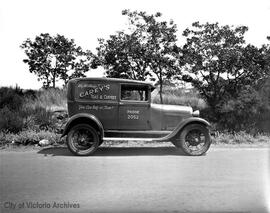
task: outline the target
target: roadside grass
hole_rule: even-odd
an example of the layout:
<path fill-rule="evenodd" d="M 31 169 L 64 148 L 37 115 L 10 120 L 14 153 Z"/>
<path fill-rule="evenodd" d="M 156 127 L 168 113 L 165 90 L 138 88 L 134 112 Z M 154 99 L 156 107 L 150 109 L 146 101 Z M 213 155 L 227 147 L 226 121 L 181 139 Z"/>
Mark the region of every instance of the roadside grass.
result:
<path fill-rule="evenodd" d="M 252 135 L 248 133 L 242 131 L 234 134 L 226 133 L 221 133 L 214 137 L 212 137 L 212 140 L 213 144 L 218 144 L 216 145 L 223 144 L 229 144 L 233 145 L 242 144 L 266 144 L 270 145 L 270 135 L 264 134 L 260 134 Z"/>
<path fill-rule="evenodd" d="M 190 106 L 195 110 L 200 110 L 205 108 L 206 104 L 204 100 L 200 98 L 198 93 L 196 90 L 192 89 L 187 89 L 169 86 L 165 86 L 163 89 L 163 104 L 175 105 Z M 152 103 L 160 103 L 159 88 L 156 88 L 152 93 Z"/>
<path fill-rule="evenodd" d="M 24 130 L 20 132 L 15 134 L 13 133 L 8 133 L 0 132 L 0 144 L 2 147 L 8 145 L 12 144 L 15 145 L 33 145 L 38 144 L 39 141 L 43 139 L 47 139 L 50 143 L 51 144 L 63 144 L 65 139 L 61 138 L 61 135 L 53 132 L 45 131 Z"/>
<path fill-rule="evenodd" d="M 0 132 L 0 146 L 3 148 L 11 145 L 33 145 L 38 144 L 39 140 L 45 139 L 49 140 L 50 144 L 55 145 L 61 145 L 65 144 L 65 138 L 61 138 L 61 135 L 54 132 L 46 131 L 42 131 L 26 130 L 18 133 L 8 133 Z M 235 133 L 237 134 L 220 133 L 219 135 L 212 137 L 212 145 L 244 145 L 249 145 L 253 147 L 260 146 L 261 145 L 270 147 L 270 135 L 262 134 L 258 134 L 254 136 L 245 132 Z M 156 147 L 173 146 L 171 143 L 161 142 L 139 141 L 133 140 L 135 141 L 105 141 L 102 146 L 105 147 Z"/>
<path fill-rule="evenodd" d="M 35 99 L 31 99 L 31 98 L 26 99 L 24 103 L 25 107 L 37 108 L 42 107 L 46 109 L 47 110 L 53 111 L 58 110 L 67 110 L 66 89 L 50 88 L 45 90 L 44 89 L 36 91 L 36 97 Z"/>

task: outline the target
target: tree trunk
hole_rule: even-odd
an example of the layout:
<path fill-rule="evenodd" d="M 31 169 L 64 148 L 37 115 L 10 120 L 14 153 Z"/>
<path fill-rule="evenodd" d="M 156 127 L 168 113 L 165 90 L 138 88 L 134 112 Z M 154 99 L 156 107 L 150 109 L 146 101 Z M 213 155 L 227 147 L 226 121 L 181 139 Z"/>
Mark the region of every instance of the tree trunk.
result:
<path fill-rule="evenodd" d="M 220 114 L 218 110 L 218 101 L 214 99 L 209 98 L 208 100 L 207 98 L 207 105 L 209 106 L 210 110 L 210 112 L 209 112 L 211 115 L 210 114 L 211 120 L 215 121 L 213 122 L 218 122 L 220 119 Z"/>
<path fill-rule="evenodd" d="M 160 71 L 159 76 L 160 90 L 159 89 L 160 99 L 160 103 L 163 104 L 163 98 L 162 94 L 163 90 L 163 86 L 162 75 L 162 71 L 160 67 L 159 69 L 159 73 Z"/>
<path fill-rule="evenodd" d="M 162 90 L 162 87 L 160 83 L 160 88 L 159 93 L 160 103 L 163 104 Z"/>
<path fill-rule="evenodd" d="M 163 104 L 163 98 L 162 94 L 163 86 L 161 82 L 160 84 L 160 92 L 159 90 L 160 98 L 160 103 Z"/>
<path fill-rule="evenodd" d="M 55 88 L 55 78 L 56 72 L 55 74 L 56 70 L 54 68 L 53 73 L 53 88 Z"/>
<path fill-rule="evenodd" d="M 48 89 L 50 84 L 49 79 L 49 77 L 47 77 L 46 89 Z"/>
<path fill-rule="evenodd" d="M 43 87 L 46 89 L 48 89 L 50 85 L 49 75 L 46 75 L 46 82 L 43 82 Z"/>

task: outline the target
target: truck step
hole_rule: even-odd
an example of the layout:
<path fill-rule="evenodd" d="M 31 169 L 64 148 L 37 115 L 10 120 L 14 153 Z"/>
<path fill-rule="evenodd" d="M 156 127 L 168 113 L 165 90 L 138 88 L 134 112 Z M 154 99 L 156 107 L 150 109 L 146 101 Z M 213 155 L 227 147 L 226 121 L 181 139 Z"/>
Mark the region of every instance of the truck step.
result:
<path fill-rule="evenodd" d="M 121 137 L 118 138 L 114 137 L 116 138 L 110 137 L 104 137 L 103 140 L 106 141 L 146 141 L 150 142 L 152 141 L 156 141 L 160 138 L 121 138 L 123 137 L 119 138 Z"/>

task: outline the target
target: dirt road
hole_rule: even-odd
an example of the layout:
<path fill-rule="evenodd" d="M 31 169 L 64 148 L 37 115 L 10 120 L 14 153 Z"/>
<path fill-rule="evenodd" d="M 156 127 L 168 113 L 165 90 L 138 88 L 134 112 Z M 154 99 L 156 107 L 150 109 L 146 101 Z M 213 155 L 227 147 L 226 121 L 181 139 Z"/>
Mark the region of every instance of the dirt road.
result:
<path fill-rule="evenodd" d="M 173 148 L 169 147 L 145 148 L 100 148 L 94 157 L 76 157 L 70 154 L 66 148 L 49 148 L 38 151 L 33 150 L 24 152 L 6 151 L 0 151 L 1 169 L 1 179 L 0 183 L 1 197 L 1 212 L 270 212 L 270 203 L 269 148 L 240 148 L 234 149 L 230 148 L 211 148 L 206 156 L 194 157 L 184 156 Z"/>

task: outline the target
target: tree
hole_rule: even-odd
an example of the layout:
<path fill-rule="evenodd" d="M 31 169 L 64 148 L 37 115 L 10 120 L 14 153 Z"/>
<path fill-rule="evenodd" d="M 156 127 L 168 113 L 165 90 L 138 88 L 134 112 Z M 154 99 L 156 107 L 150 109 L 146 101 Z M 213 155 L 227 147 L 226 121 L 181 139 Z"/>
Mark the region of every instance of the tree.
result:
<path fill-rule="evenodd" d="M 263 45 L 262 44 L 261 50 L 263 55 L 264 67 L 265 72 L 269 78 L 270 76 L 270 36 L 267 36 L 268 43 Z"/>
<path fill-rule="evenodd" d="M 194 87 L 197 88 L 201 95 L 206 101 L 214 116 L 217 122 L 220 118 L 222 108 L 227 101 L 232 99 L 236 99 L 245 87 L 255 85 L 265 77 L 263 54 L 261 50 L 252 45 L 245 45 L 244 35 L 248 28 L 244 26 L 237 27 L 221 26 L 217 23 L 211 24 L 210 23 L 202 24 L 196 22 L 192 24 L 192 29 L 187 29 L 182 33 L 187 39 L 182 51 L 183 55 L 181 59 L 184 63 L 183 69 L 187 71 L 183 76 L 184 81 L 191 82 Z"/>
<path fill-rule="evenodd" d="M 258 118 L 258 128 L 262 131 L 264 131 L 270 133 L 270 128 L 269 130 L 270 122 L 270 36 L 267 37 L 268 43 L 263 45 L 261 49 L 263 55 L 264 65 L 264 70 L 266 74 L 266 77 L 258 85 L 256 89 L 258 92 L 261 99 L 260 102 L 262 106 Z"/>
<path fill-rule="evenodd" d="M 84 52 L 81 47 L 76 45 L 73 39 L 69 40 L 69 39 L 61 35 L 57 35 L 53 37 L 46 33 L 44 34 L 42 33 L 33 40 L 28 39 L 22 43 L 21 47 L 25 53 L 28 58 L 23 60 L 23 62 L 29 64 L 29 71 L 37 75 L 38 76 L 38 80 L 43 82 L 43 86 L 47 88 L 51 86 L 54 88 L 57 81 L 61 79 L 66 84 L 69 79 L 76 77 L 85 77 L 84 73 L 88 71 L 90 63 L 91 56 L 91 52 Z"/>
<path fill-rule="evenodd" d="M 148 77 L 158 80 L 160 87 L 160 97 L 161 103 L 163 103 L 162 96 L 163 80 L 170 78 L 177 72 L 180 72 L 177 58 L 179 55 L 179 48 L 176 43 L 177 42 L 176 31 L 177 31 L 176 26 L 172 20 L 169 22 L 158 20 L 161 18 L 162 14 L 158 12 L 154 15 L 149 15 L 145 12 L 140 12 L 136 11 L 132 12 L 129 10 L 123 10 L 122 15 L 128 16 L 129 24 L 129 28 L 127 32 L 121 31 L 115 35 L 111 35 L 109 39 L 105 41 L 104 39 L 99 39 L 100 46 L 97 48 L 98 52 L 99 64 L 105 68 L 109 77 L 129 78 L 139 80 L 144 80 Z"/>
<path fill-rule="evenodd" d="M 97 62 L 105 68 L 107 76 L 115 78 L 124 78 L 129 79 L 140 80 L 144 81 L 151 73 L 147 70 L 148 66 L 148 62 L 143 60 L 144 55 L 146 50 L 140 43 L 137 36 L 134 34 L 129 35 L 123 32 L 119 32 L 115 35 L 111 35 L 109 40 L 105 41 L 104 39 L 99 39 L 100 46 L 97 48 L 99 61 Z"/>

